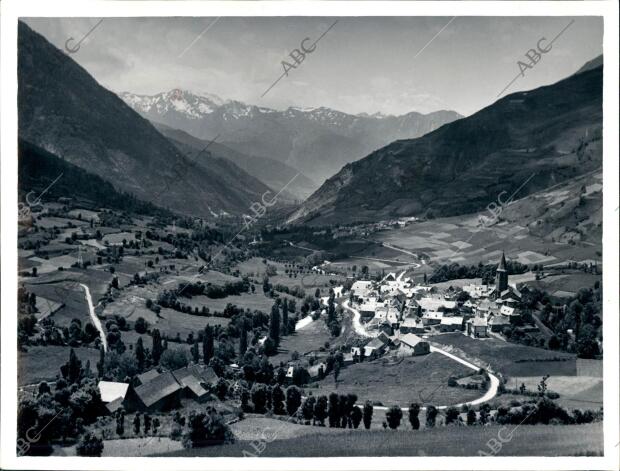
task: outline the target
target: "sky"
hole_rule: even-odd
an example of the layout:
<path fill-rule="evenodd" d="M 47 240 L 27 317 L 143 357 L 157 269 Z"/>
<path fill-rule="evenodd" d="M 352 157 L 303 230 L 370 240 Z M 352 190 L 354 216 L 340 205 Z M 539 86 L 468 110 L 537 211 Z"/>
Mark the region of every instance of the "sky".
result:
<path fill-rule="evenodd" d="M 426 113 L 442 109 L 454 110 L 467 116 L 493 103 L 505 87 L 516 78 L 505 94 L 553 83 L 572 74 L 586 62 L 602 53 L 603 21 L 597 17 L 323 17 L 177 17 L 173 18 L 106 18 L 81 42 L 79 50 L 70 55 L 103 86 L 117 93 L 125 91 L 150 95 L 178 88 L 277 109 L 284 109 L 290 106 L 311 107 L 323 106 L 354 114 L 363 113 L 403 114 L 413 111 Z M 72 47 L 98 22 L 100 18 L 26 18 L 25 22 L 56 46 L 64 50 L 66 41 L 73 36 Z M 316 48 L 296 64 L 289 54 L 304 44 L 308 50 L 319 37 Z M 534 65 L 525 55 L 527 51 L 536 48 L 542 38 L 541 47 L 547 50 Z M 564 29 L 549 51 L 548 43 Z M 295 66 L 284 66 L 283 61 Z"/>

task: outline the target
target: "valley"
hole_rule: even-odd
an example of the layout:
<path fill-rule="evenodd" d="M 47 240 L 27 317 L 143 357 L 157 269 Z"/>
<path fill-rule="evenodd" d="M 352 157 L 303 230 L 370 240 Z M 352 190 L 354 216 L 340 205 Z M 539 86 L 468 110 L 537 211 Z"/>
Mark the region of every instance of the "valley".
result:
<path fill-rule="evenodd" d="M 468 116 L 444 109 L 426 113 L 344 113 L 332 107 L 260 106 L 179 87 L 153 94 L 110 91 L 80 64 L 24 22 L 19 21 L 18 258 L 17 328 L 18 447 L 31 456 L 175 457 L 460 456 L 600 456 L 603 452 L 603 283 L 603 198 L 602 55 L 560 80 L 503 96 Z M 489 451 L 485 445 L 505 427 L 520 428 L 504 448 Z M 51 422 L 35 443 L 27 442 L 28 432 Z"/>

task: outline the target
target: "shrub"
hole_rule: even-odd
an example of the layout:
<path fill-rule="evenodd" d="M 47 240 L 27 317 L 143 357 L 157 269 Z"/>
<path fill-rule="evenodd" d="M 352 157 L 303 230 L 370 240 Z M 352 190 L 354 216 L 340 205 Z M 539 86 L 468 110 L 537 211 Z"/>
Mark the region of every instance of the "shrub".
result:
<path fill-rule="evenodd" d="M 418 417 L 420 409 L 420 405 L 416 403 L 412 403 L 409 408 L 409 421 L 411 425 L 413 430 L 418 430 L 420 426 L 420 422 Z"/>
<path fill-rule="evenodd" d="M 446 425 L 453 423 L 457 421 L 459 417 L 459 410 L 454 407 L 450 407 L 446 409 L 445 414 L 445 421 Z"/>
<path fill-rule="evenodd" d="M 206 412 L 198 412 L 192 411 L 188 418 L 188 430 L 183 437 L 183 446 L 186 448 L 196 448 L 234 442 L 233 434 L 221 415 L 212 407 L 208 407 Z"/>
<path fill-rule="evenodd" d="M 426 425 L 429 429 L 435 426 L 437 414 L 438 414 L 438 411 L 435 406 L 429 405 L 426 410 Z"/>
<path fill-rule="evenodd" d="M 388 426 L 392 429 L 396 429 L 399 427 L 402 417 L 402 411 L 400 407 L 396 405 L 392 405 L 386 413 L 386 419 Z"/>
<path fill-rule="evenodd" d="M 88 432 L 82 437 L 76 447 L 76 451 L 78 456 L 100 457 L 103 451 L 104 446 L 102 439 L 96 436 L 92 432 Z"/>
<path fill-rule="evenodd" d="M 373 408 L 372 404 L 368 401 L 365 402 L 363 409 L 363 421 L 365 429 L 370 429 L 371 423 L 372 422 Z"/>

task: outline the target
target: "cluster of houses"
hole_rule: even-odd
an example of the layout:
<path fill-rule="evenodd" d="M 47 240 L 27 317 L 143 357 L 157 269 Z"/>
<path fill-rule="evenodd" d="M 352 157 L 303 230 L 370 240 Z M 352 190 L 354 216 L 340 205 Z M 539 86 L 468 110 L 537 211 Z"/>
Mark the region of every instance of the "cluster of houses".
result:
<path fill-rule="evenodd" d="M 367 330 L 379 330 L 394 344 L 400 344 L 407 349 L 412 348 L 415 355 L 423 351 L 423 347 L 414 348 L 411 344 L 424 343 L 419 335 L 442 332 L 461 332 L 474 338 L 488 337 L 491 332 L 502 332 L 505 327 L 510 326 L 512 317 L 521 315 L 520 307 L 523 294 L 515 286 L 509 284 L 505 255 L 503 253 L 496 272 L 495 285 L 472 284 L 464 286 L 459 290 L 452 287 L 442 291 L 433 286 L 416 284 L 409 278 L 390 273 L 379 282 L 371 281 L 357 281 L 351 286 L 353 305 L 359 312 Z"/>
<path fill-rule="evenodd" d="M 179 407 L 183 398 L 202 402 L 209 399 L 218 381 L 218 377 L 211 367 L 200 364 L 195 364 L 172 371 L 160 372 L 156 369 L 152 369 L 137 376 L 133 384 L 107 381 L 100 381 L 98 385 L 102 401 L 111 414 L 122 407 L 128 411 L 151 412 L 170 410 Z"/>

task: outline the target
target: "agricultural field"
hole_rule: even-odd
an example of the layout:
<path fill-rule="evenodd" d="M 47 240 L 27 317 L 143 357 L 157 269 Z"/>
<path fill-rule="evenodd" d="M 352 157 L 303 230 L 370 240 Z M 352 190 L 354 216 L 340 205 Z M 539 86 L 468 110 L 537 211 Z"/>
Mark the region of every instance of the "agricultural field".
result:
<path fill-rule="evenodd" d="M 318 383 L 318 389 L 311 389 L 314 395 L 327 395 L 333 392 L 340 394 L 355 393 L 360 403 L 369 400 L 379 405 L 387 406 L 395 404 L 405 407 L 412 402 L 429 403 L 436 405 L 453 405 L 473 400 L 483 395 L 484 391 L 466 389 L 458 387 L 448 387 L 448 377 L 453 376 L 462 376 L 470 374 L 472 370 L 438 353 L 432 353 L 427 355 L 414 357 L 406 357 L 395 364 L 386 363 L 382 359 L 353 364 L 341 370 L 337 383 L 334 383 L 334 376 L 330 375 Z"/>
<path fill-rule="evenodd" d="M 603 405 L 603 378 L 583 376 L 555 376 L 551 375 L 546 381 L 548 389 L 559 394 L 561 396 L 554 401 L 569 410 L 578 409 L 591 409 L 596 410 Z M 509 386 L 512 389 L 515 384 L 517 389 L 521 384 L 525 385 L 528 391 L 536 391 L 541 378 L 537 376 L 530 377 L 515 377 L 510 379 Z"/>
<path fill-rule="evenodd" d="M 22 351 L 18 352 L 18 384 L 22 386 L 30 384 L 38 383 L 42 381 L 54 381 L 60 373 L 60 367 L 68 361 L 71 348 L 64 346 L 29 346 L 26 352 Z M 90 361 L 90 369 L 93 374 L 97 374 L 96 364 L 99 360 L 99 349 L 82 347 L 74 349 L 77 356 L 85 367 L 87 361 Z"/>
<path fill-rule="evenodd" d="M 509 378 L 517 376 L 542 376 L 546 375 L 571 376 L 576 375 L 576 355 L 506 342 L 492 338 L 482 339 L 474 339 L 459 333 L 432 336 L 428 339 L 451 353 L 463 352 L 468 359 L 477 364 L 481 363 L 489 365 L 495 371 Z M 452 351 L 451 347 L 455 347 L 458 351 Z"/>
<path fill-rule="evenodd" d="M 491 439 L 496 438 L 501 426 L 469 427 L 465 434 L 461 427 L 450 426 L 418 431 L 405 430 L 387 431 L 344 430 L 340 433 L 331 433 L 328 428 L 312 427 L 317 433 L 267 443 L 261 457 L 319 457 L 342 456 L 368 456 L 369 451 L 379 447 L 382 456 L 478 456 L 481 451 L 491 453 L 485 444 Z M 550 425 L 520 426 L 514 430 L 511 441 L 503 444 L 496 456 L 598 456 L 603 454 L 603 428 L 600 422 L 595 424 L 556 426 Z M 253 452 L 249 441 L 238 441 L 234 444 L 214 447 L 174 451 L 157 455 L 172 457 L 194 457 L 198 456 L 211 457 L 223 456 L 234 457 L 244 456 L 242 451 Z"/>
<path fill-rule="evenodd" d="M 277 365 L 282 361 L 286 361 L 291 359 L 291 354 L 295 351 L 302 355 L 308 352 L 315 351 L 324 346 L 325 342 L 329 342 L 332 340 L 331 335 L 323 319 L 321 318 L 312 322 L 290 335 L 282 337 L 279 349 L 278 354 L 269 358 L 272 364 Z"/>

